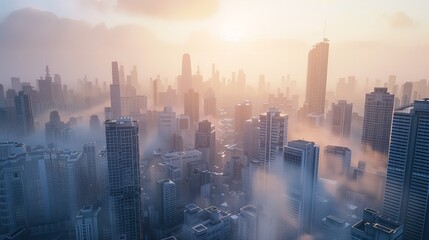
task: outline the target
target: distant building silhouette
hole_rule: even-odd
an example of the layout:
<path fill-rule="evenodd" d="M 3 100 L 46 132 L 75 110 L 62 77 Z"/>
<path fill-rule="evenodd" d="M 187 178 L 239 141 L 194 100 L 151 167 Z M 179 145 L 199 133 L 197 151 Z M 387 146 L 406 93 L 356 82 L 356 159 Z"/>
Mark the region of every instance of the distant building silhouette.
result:
<path fill-rule="evenodd" d="M 245 122 L 252 117 L 252 105 L 250 101 L 243 101 L 243 102 L 236 105 L 235 104 L 234 123 L 234 128 L 235 132 L 234 133 L 237 141 L 241 141 L 243 137 L 243 133 L 244 127 Z"/>
<path fill-rule="evenodd" d="M 217 107 L 215 93 L 213 90 L 214 89 L 209 88 L 206 93 L 204 97 L 204 115 L 207 116 L 211 116 L 215 117 L 217 114 Z"/>
<path fill-rule="evenodd" d="M 351 130 L 352 114 L 353 104 L 351 103 L 347 103 L 347 101 L 343 100 L 339 100 L 337 104 L 333 103 L 332 102 L 332 107 L 330 113 L 328 114 L 331 122 L 331 127 L 332 133 L 338 136 L 344 137 L 346 138 L 350 137 Z"/>
<path fill-rule="evenodd" d="M 198 127 L 196 132 L 195 135 L 195 149 L 201 152 L 202 154 L 203 160 L 207 162 L 209 166 L 212 166 L 217 165 L 216 160 L 216 139 L 215 132 L 216 134 L 215 127 L 207 120 L 205 120 L 198 123 Z"/>
<path fill-rule="evenodd" d="M 178 99 L 183 99 L 184 94 L 186 94 L 189 90 L 193 88 L 192 81 L 191 58 L 190 60 L 190 54 L 185 53 L 182 57 L 182 70 L 181 74 L 178 79 L 178 94 L 180 98 Z"/>
<path fill-rule="evenodd" d="M 394 95 L 387 92 L 387 88 L 374 88 L 373 92 L 366 94 L 365 103 L 364 118 L 363 123 L 362 144 L 365 150 L 367 149 L 378 152 L 383 155 L 387 156 L 389 146 L 391 125 L 392 123 L 392 118 L 394 103 Z"/>
<path fill-rule="evenodd" d="M 405 82 L 403 85 L 402 92 L 402 96 L 401 105 L 404 106 L 409 105 L 411 103 L 413 88 L 413 83 L 411 82 Z"/>
<path fill-rule="evenodd" d="M 34 122 L 32 110 L 30 97 L 27 95 L 22 91 L 20 91 L 18 96 L 15 96 L 15 103 L 17 126 L 16 130 L 20 133 L 18 134 L 22 136 L 27 136 L 31 134 L 35 131 L 35 127 Z"/>
<path fill-rule="evenodd" d="M 199 122 L 199 94 L 196 90 L 192 89 L 191 89 L 186 92 L 184 100 L 184 114 L 190 117 L 190 122 L 192 127 Z"/>
<path fill-rule="evenodd" d="M 116 62 L 112 62 L 112 83 L 110 86 L 110 91 L 111 111 L 111 119 L 115 119 L 122 116 L 121 108 L 121 96 L 120 81 L 119 76 L 118 63 Z"/>
<path fill-rule="evenodd" d="M 383 208 L 383 215 L 394 220 L 404 223 L 404 239 L 429 239 L 429 214 L 428 209 L 429 179 L 428 175 L 429 171 L 429 165 L 428 161 L 429 151 L 429 98 L 421 100 L 416 100 L 412 106 L 407 106 L 397 109 L 394 113 L 392 128 L 392 134 L 389 152 L 389 158 L 387 168 L 387 174 Z"/>

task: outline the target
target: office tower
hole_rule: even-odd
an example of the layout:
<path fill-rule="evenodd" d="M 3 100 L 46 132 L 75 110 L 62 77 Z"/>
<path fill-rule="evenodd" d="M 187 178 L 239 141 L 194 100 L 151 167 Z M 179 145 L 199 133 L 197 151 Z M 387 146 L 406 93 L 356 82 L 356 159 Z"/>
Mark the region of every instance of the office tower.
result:
<path fill-rule="evenodd" d="M 127 118 L 122 117 L 115 120 L 108 120 L 105 122 L 106 136 L 106 145 L 108 166 L 109 186 L 109 195 L 111 210 L 112 235 L 115 239 L 119 238 L 134 239 L 140 239 L 142 232 L 142 226 L 140 213 L 142 212 L 140 183 L 139 146 L 138 124 L 129 117 Z"/>
<path fill-rule="evenodd" d="M 158 85 L 159 79 L 157 78 L 152 81 L 152 91 L 153 101 L 153 105 L 155 108 L 158 107 Z"/>
<path fill-rule="evenodd" d="M 249 119 L 244 123 L 243 146 L 243 152 L 247 157 L 249 162 L 255 160 L 257 160 L 259 156 L 259 148 L 260 142 L 259 144 L 260 126 L 259 118 L 255 117 L 250 119 Z"/>
<path fill-rule="evenodd" d="M 353 105 L 352 103 L 348 104 L 347 101 L 343 100 L 339 100 L 337 104 L 333 103 L 332 104 L 332 108 L 330 114 L 332 116 L 329 116 L 331 121 L 332 121 L 332 133 L 338 136 L 347 138 L 350 137 L 351 128 L 352 112 Z"/>
<path fill-rule="evenodd" d="M 178 93 L 181 100 L 185 94 L 191 89 L 193 88 L 192 83 L 192 77 L 191 64 L 190 55 L 186 53 L 182 55 L 182 72 L 178 79 Z"/>
<path fill-rule="evenodd" d="M 101 129 L 101 125 L 100 121 L 98 117 L 98 115 L 91 115 L 90 118 L 89 122 L 90 130 L 95 133 L 99 133 L 99 132 Z"/>
<path fill-rule="evenodd" d="M 306 101 L 308 104 L 308 113 L 324 114 L 325 108 L 325 100 L 327 76 L 328 62 L 329 46 L 328 39 L 324 38 L 323 42 L 318 43 L 309 51 L 308 56 L 307 80 L 306 95 Z"/>
<path fill-rule="evenodd" d="M 54 111 L 50 112 L 50 121 L 45 123 L 45 132 L 46 142 L 48 145 L 51 144 L 56 144 L 61 141 L 62 141 L 62 138 L 63 130 L 67 128 L 66 123 L 62 122 L 59 114 L 58 111 Z"/>
<path fill-rule="evenodd" d="M 163 111 L 162 112 L 158 112 L 158 135 L 160 142 L 160 146 L 159 146 L 162 150 L 166 150 L 169 151 L 173 149 L 174 141 L 173 135 L 177 133 L 176 113 L 172 110 L 172 107 L 164 107 Z"/>
<path fill-rule="evenodd" d="M 390 131 L 392 122 L 392 118 L 394 102 L 394 95 L 387 92 L 387 88 L 374 88 L 373 92 L 366 94 L 364 116 L 363 124 L 362 143 L 365 150 L 371 150 L 387 156 L 389 146 L 390 136 Z"/>
<path fill-rule="evenodd" d="M 18 133 L 22 136 L 27 136 L 33 133 L 35 129 L 34 121 L 33 116 L 30 98 L 28 95 L 24 94 L 24 92 L 20 91 L 18 96 L 15 96 L 15 101 L 16 117 L 17 123 L 16 121 Z"/>
<path fill-rule="evenodd" d="M 6 92 L 6 107 L 10 107 L 14 108 L 15 106 L 15 101 L 16 91 L 13 89 L 8 89 Z"/>
<path fill-rule="evenodd" d="M 99 233 L 99 219 L 100 207 L 95 208 L 92 206 L 84 206 L 78 213 L 75 218 L 75 226 L 76 240 L 97 240 L 102 239 L 99 237 L 101 237 Z"/>
<path fill-rule="evenodd" d="M 50 74 L 50 71 L 48 66 L 46 66 L 45 73 L 45 78 L 37 81 L 38 85 L 40 99 L 41 105 L 42 105 L 44 110 L 46 110 L 52 107 L 54 103 L 53 101 L 52 84 L 52 78 Z"/>
<path fill-rule="evenodd" d="M 184 100 L 184 114 L 190 117 L 191 128 L 192 127 L 199 122 L 199 94 L 193 89 L 191 89 L 186 92 Z"/>
<path fill-rule="evenodd" d="M 169 106 L 173 107 L 177 106 L 177 94 L 175 89 L 171 89 L 173 88 L 169 85 L 166 91 L 164 92 L 159 92 L 158 95 L 158 100 L 159 106 Z"/>
<path fill-rule="evenodd" d="M 386 240 L 403 239 L 403 230 L 403 226 L 397 222 L 382 215 L 378 212 L 372 209 L 366 208 L 363 214 L 363 219 L 352 226 L 350 233 L 351 240 Z M 416 238 L 404 238 L 405 239 L 418 239 Z"/>
<path fill-rule="evenodd" d="M 296 239 L 304 234 L 310 234 L 312 231 L 312 227 L 314 210 L 316 185 L 318 173 L 319 146 L 314 143 L 303 140 L 290 141 L 284 148 L 283 158 L 284 162 L 284 173 L 286 185 L 286 192 L 280 209 L 281 213 L 280 221 L 282 228 L 279 232 L 281 239 Z"/>
<path fill-rule="evenodd" d="M 5 94 L 4 87 L 1 83 L 0 86 L 0 108 L 3 107 L 7 106 L 6 105 L 5 100 Z"/>
<path fill-rule="evenodd" d="M 203 161 L 207 162 L 209 166 L 213 167 L 217 165 L 216 160 L 216 145 L 215 126 L 211 126 L 213 125 L 208 120 L 204 120 L 200 122 L 199 121 L 197 130 L 195 134 L 195 149 L 201 152 L 202 153 Z"/>
<path fill-rule="evenodd" d="M 212 88 L 209 88 L 206 93 L 204 99 L 204 115 L 207 116 L 214 116 L 214 118 L 217 114 L 217 110 L 216 99 L 215 94 Z"/>
<path fill-rule="evenodd" d="M 258 220 L 259 222 L 258 215 L 258 211 L 256 207 L 251 205 L 247 205 L 247 206 L 242 207 L 238 216 L 238 240 L 257 240 L 259 239 L 258 232 L 259 225 Z"/>
<path fill-rule="evenodd" d="M 12 89 L 13 89 L 17 92 L 21 91 L 22 85 L 20 81 L 20 78 L 16 77 L 11 77 L 11 83 Z"/>
<path fill-rule="evenodd" d="M 396 75 L 389 75 L 389 77 L 387 83 L 384 84 L 384 88 L 385 86 L 388 90 L 390 92 L 394 95 L 396 96 L 397 95 L 398 85 L 396 83 Z"/>
<path fill-rule="evenodd" d="M 139 86 L 138 81 L 138 75 L 137 68 L 134 64 L 133 68 L 130 73 L 130 82 L 127 84 L 134 88 L 138 89 Z"/>
<path fill-rule="evenodd" d="M 86 186 L 88 188 L 88 192 L 87 196 L 84 196 L 85 200 L 84 204 L 94 204 L 95 201 L 97 196 L 96 197 L 97 189 L 97 178 L 96 155 L 96 147 L 95 143 L 85 143 L 83 146 L 83 153 L 84 163 Z"/>
<path fill-rule="evenodd" d="M 428 140 L 429 132 L 429 98 L 421 100 L 416 100 L 413 105 L 399 108 L 395 111 L 393 119 L 391 142 L 389 152 L 389 159 L 387 167 L 387 173 L 383 209 L 383 215 L 397 221 L 404 223 L 404 239 L 429 239 L 429 213 L 428 208 L 429 180 L 428 176 L 429 172 L 428 156 L 429 156 Z"/>
<path fill-rule="evenodd" d="M 405 82 L 403 85 L 402 91 L 402 95 L 401 106 L 409 105 L 411 103 L 413 88 L 413 83 L 411 82 Z"/>
<path fill-rule="evenodd" d="M 351 163 L 351 150 L 346 147 L 329 145 L 324 148 L 324 168 L 326 169 L 325 176 L 327 178 L 335 179 L 339 176 L 343 176 L 348 177 L 350 169 Z"/>
<path fill-rule="evenodd" d="M 121 117 L 121 98 L 120 81 L 119 76 L 118 63 L 116 62 L 112 62 L 112 83 L 110 86 L 110 95 L 112 119 L 115 119 Z"/>
<path fill-rule="evenodd" d="M 184 222 L 182 230 L 182 235 L 183 239 L 220 239 L 229 240 L 231 232 L 231 222 L 232 218 L 230 213 L 213 206 L 203 209 L 198 206 L 194 204 L 189 204 L 185 206 L 184 215 Z"/>
<path fill-rule="evenodd" d="M 236 105 L 235 108 L 234 127 L 236 139 L 237 141 L 241 141 L 243 137 L 243 133 L 244 123 L 249 119 L 252 117 L 252 107 L 251 102 L 247 100 L 248 101 L 243 101 L 243 102 Z"/>
<path fill-rule="evenodd" d="M 177 201 L 176 184 L 172 181 L 168 179 L 158 181 L 159 193 L 159 200 L 158 198 L 160 217 L 160 224 L 168 228 L 173 227 L 177 224 L 177 215 L 176 211 L 177 205 Z"/>
<path fill-rule="evenodd" d="M 259 149 L 259 162 L 268 173 L 270 173 L 276 169 L 280 164 L 277 157 L 278 151 L 281 150 L 287 141 L 288 117 L 289 116 L 281 114 L 277 108 L 272 108 L 265 114 L 261 114 L 259 117 L 260 122 Z"/>

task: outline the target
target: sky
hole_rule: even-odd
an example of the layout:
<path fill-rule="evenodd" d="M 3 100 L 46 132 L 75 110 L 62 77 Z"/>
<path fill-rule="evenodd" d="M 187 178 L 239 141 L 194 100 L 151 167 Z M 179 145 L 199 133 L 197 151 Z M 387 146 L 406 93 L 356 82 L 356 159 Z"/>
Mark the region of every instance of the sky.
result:
<path fill-rule="evenodd" d="M 330 39 L 331 45 L 330 63 L 328 76 L 336 79 L 345 75 L 357 75 L 363 78 L 383 78 L 390 74 L 397 74 L 405 80 L 417 80 L 428 75 L 423 62 L 429 55 L 429 16 L 426 11 L 429 7 L 429 1 L 381 0 L 374 1 L 364 0 L 305 0 L 301 1 L 281 0 L 177 0 L 69 0 L 65 1 L 49 0 L 0 0 L 0 25 L 12 24 L 11 14 L 30 8 L 43 14 L 52 13 L 57 17 L 53 21 L 71 20 L 93 30 L 101 26 L 112 32 L 121 28 L 133 27 L 142 33 L 138 36 L 145 37 L 149 34 L 153 41 L 172 47 L 171 56 L 165 56 L 169 71 L 164 72 L 169 79 L 174 78 L 174 71 L 179 68 L 182 53 L 190 51 L 194 65 L 201 65 L 202 71 L 207 75 L 210 71 L 212 62 L 216 62 L 228 78 L 230 72 L 243 68 L 253 77 L 261 73 L 272 74 L 272 78 L 279 79 L 281 75 L 290 74 L 298 79 L 305 79 L 306 55 L 311 46 L 326 37 Z M 164 74 L 158 67 L 147 65 L 148 60 L 123 57 L 123 62 L 128 65 L 146 63 L 146 77 Z M 65 67 L 60 66 L 63 56 L 46 53 L 45 62 L 58 62 L 57 70 Z M 262 59 L 269 60 L 270 64 L 255 66 Z M 89 75 L 103 77 L 103 73 L 87 71 Z M 20 74 L 21 70 L 17 69 L 3 74 Z M 157 59 L 155 55 L 148 54 L 147 58 Z M 63 72 L 76 79 L 77 75 Z M 285 59 L 278 53 L 284 50 Z M 285 49 L 278 46 L 287 42 Z M 21 30 L 25 31 L 26 25 L 32 24 L 24 24 Z M 8 56 L 2 55 L 3 63 Z M 223 55 L 212 49 L 221 50 Z M 411 66 L 406 69 L 397 69 L 401 67 Z M 30 73 L 23 76 L 30 78 Z M 256 60 L 248 60 L 253 56 Z M 0 35 L 0 50 L 2 44 Z M 0 74 L 1 79 L 6 77 Z"/>

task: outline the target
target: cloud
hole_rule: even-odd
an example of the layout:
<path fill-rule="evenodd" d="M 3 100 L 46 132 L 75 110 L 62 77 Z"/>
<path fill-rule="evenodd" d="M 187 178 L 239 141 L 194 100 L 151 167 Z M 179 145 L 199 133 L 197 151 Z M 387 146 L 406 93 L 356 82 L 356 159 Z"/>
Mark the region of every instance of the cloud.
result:
<path fill-rule="evenodd" d="M 170 19 L 181 20 L 199 19 L 211 16 L 215 13 L 217 9 L 219 4 L 218 0 L 150 0 L 117 0 L 117 7 L 121 10 L 123 10 L 131 13 L 140 14 Z"/>
<path fill-rule="evenodd" d="M 415 23 L 413 19 L 402 11 L 398 11 L 400 12 L 397 12 L 388 16 L 389 23 L 391 27 L 396 28 L 404 28 L 413 26 Z"/>

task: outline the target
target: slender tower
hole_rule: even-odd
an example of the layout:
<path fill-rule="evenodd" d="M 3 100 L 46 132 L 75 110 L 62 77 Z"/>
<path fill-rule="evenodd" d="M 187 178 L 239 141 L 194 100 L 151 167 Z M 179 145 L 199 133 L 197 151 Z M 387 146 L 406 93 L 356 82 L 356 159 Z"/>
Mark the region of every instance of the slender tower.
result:
<path fill-rule="evenodd" d="M 112 119 L 117 119 L 115 118 L 121 117 L 121 101 L 120 96 L 121 98 L 120 89 L 120 85 L 119 74 L 118 63 L 116 62 L 112 62 L 112 83 L 110 86 L 110 97 L 111 103 Z"/>

